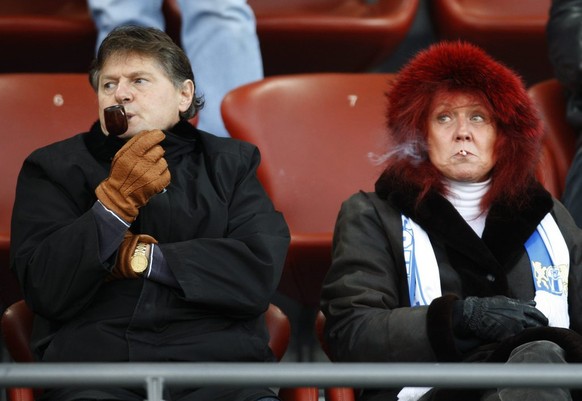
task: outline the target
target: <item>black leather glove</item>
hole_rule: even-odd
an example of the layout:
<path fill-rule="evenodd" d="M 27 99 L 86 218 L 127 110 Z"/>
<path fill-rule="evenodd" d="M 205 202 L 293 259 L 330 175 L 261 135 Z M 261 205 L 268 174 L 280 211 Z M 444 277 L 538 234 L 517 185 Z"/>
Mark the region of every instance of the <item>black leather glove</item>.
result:
<path fill-rule="evenodd" d="M 453 308 L 453 329 L 455 334 L 461 337 L 476 337 L 486 341 L 500 341 L 517 334 L 529 327 L 540 327 L 548 325 L 548 320 L 541 311 L 535 308 L 535 301 L 524 302 L 502 296 L 481 298 L 469 297 L 464 300 L 455 301 Z"/>

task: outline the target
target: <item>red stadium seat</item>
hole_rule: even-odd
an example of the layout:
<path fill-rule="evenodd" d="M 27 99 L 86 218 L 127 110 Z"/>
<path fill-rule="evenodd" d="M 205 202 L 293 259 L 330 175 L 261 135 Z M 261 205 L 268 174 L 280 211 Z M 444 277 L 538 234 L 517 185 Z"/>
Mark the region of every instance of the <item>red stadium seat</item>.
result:
<path fill-rule="evenodd" d="M 0 5 L 0 52 L 3 56 L 0 62 L 0 73 L 11 72 L 87 72 L 94 54 L 96 39 L 96 31 L 85 0 L 52 0 L 48 1 L 30 0 L 1 0 Z"/>
<path fill-rule="evenodd" d="M 538 109 L 545 126 L 546 132 L 544 140 L 544 148 L 545 152 L 542 158 L 541 171 L 542 181 L 545 177 L 544 184 L 553 195 L 559 199 L 564 191 L 566 177 L 575 153 L 576 134 L 566 119 L 566 99 L 564 89 L 556 79 L 550 79 L 529 87 L 528 92 Z"/>
<path fill-rule="evenodd" d="M 10 236 L 10 223 L 15 194 L 17 177 L 24 160 L 34 149 L 87 130 L 98 117 L 98 112 L 96 96 L 89 83 L 87 74 L 70 74 L 0 74 L 0 119 L 3 129 L 1 144 L 0 171 L 2 171 L 0 190 L 0 300 L 6 306 L 22 297 L 14 279 L 8 268 Z"/>
<path fill-rule="evenodd" d="M 14 361 L 19 362 L 33 362 L 34 358 L 31 350 L 29 346 L 33 323 L 33 314 L 22 299 L 7 308 L 4 312 L 0 321 L 0 331 L 2 334 L 2 338 L 7 350 Z M 35 390 L 28 388 L 7 388 L 8 401 L 33 401 L 35 397 Z M 43 390 L 36 390 L 36 395 L 40 395 Z"/>
<path fill-rule="evenodd" d="M 381 0 L 373 1 L 351 0 L 248 0 L 256 16 L 258 33 L 261 46 L 264 66 L 266 76 L 304 72 L 350 72 L 365 71 L 373 67 L 393 52 L 404 39 L 415 17 L 419 0 Z M 166 0 L 167 30 L 176 40 L 179 33 L 180 15 L 176 0 Z"/>
<path fill-rule="evenodd" d="M 477 44 L 496 58 L 511 67 L 523 76 L 525 81 L 530 85 L 553 76 L 553 71 L 549 60 L 545 29 L 549 16 L 549 10 L 552 0 L 528 0 L 527 2 L 502 0 L 430 0 L 432 19 L 439 38 L 446 39 L 463 39 Z"/>
<path fill-rule="evenodd" d="M 369 159 L 369 153 L 383 154 L 388 150 L 384 124 L 385 92 L 393 74 L 376 74 L 321 73 L 270 77 L 238 88 L 226 95 L 222 105 L 223 120 L 231 136 L 256 144 L 261 151 L 262 161 L 258 175 L 277 208 L 284 213 L 291 232 L 291 243 L 282 280 L 279 288 L 282 293 L 308 306 L 318 306 L 321 284 L 331 262 L 331 241 L 336 218 L 342 201 L 359 190 L 373 190 L 375 181 L 382 170 Z"/>

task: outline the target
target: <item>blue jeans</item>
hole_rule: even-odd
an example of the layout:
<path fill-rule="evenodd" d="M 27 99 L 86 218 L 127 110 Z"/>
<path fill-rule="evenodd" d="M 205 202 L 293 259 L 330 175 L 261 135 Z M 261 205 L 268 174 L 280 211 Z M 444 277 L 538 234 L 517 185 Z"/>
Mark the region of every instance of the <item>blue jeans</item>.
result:
<path fill-rule="evenodd" d="M 263 78 L 263 67 L 258 38 L 256 32 L 256 21 L 252 10 L 245 0 L 178 0 L 182 16 L 182 27 L 181 36 L 182 46 L 190 60 L 194 72 L 197 96 L 203 95 L 205 99 L 205 107 L 200 111 L 198 128 L 220 136 L 229 136 L 224 126 L 220 112 L 220 105 L 225 94 L 236 87 Z M 162 0 L 87 0 L 98 31 L 97 47 L 109 32 L 117 26 L 129 24 L 154 27 L 165 30 L 165 23 L 162 11 Z"/>

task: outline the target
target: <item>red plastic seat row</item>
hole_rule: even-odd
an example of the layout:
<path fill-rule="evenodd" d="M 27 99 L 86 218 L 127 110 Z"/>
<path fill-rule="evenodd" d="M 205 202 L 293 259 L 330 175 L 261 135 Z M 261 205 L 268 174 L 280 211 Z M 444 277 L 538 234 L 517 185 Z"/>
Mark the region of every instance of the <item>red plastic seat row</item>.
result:
<path fill-rule="evenodd" d="M 551 0 L 530 0 L 526 2 L 501 0 L 430 0 L 433 23 L 437 33 L 437 37 L 441 39 L 465 39 L 480 46 L 493 56 L 519 72 L 529 85 L 551 78 L 554 74 L 548 56 L 548 50 L 545 30 L 549 15 Z"/>
<path fill-rule="evenodd" d="M 0 65 L 0 72 L 87 72 L 94 54 L 96 41 L 96 30 L 87 9 L 86 1 L 72 0 L 53 0 L 49 1 L 27 0 L 1 0 L 0 5 L 0 51 L 3 55 Z"/>
<path fill-rule="evenodd" d="M 249 3 L 255 12 L 266 75 L 301 72 L 330 71 L 363 71 L 372 67 L 394 51 L 404 39 L 414 19 L 420 0 L 381 0 L 373 1 L 351 0 L 289 0 L 283 1 L 261 0 L 250 0 Z M 96 31 L 85 1 L 75 0 L 53 0 L 49 2 L 34 0 L 3 0 L 0 4 L 0 53 L 7 55 L 0 63 L 0 72 L 86 72 L 94 54 L 96 39 Z M 176 0 L 165 0 L 163 9 L 166 17 L 168 33 L 179 43 L 180 13 Z"/>
<path fill-rule="evenodd" d="M 419 8 L 419 0 L 289 0 L 285 1 L 249 0 L 257 19 L 257 30 L 261 44 L 266 76 L 281 74 L 312 72 L 362 72 L 372 68 L 385 59 L 404 41 Z M 0 4 L 0 53 L 7 55 L 0 63 L 0 72 L 85 72 L 94 54 L 96 32 L 85 1 L 73 0 L 55 0 L 48 2 L 33 0 L 3 0 Z M 526 7 L 522 2 L 499 0 L 432 0 L 428 3 L 438 39 L 464 39 L 475 43 L 520 73 L 529 85 L 552 77 L 552 68 L 548 58 L 545 32 L 551 0 L 529 0 Z M 175 40 L 179 40 L 180 13 L 175 0 L 165 0 L 164 7 L 168 31 Z"/>
<path fill-rule="evenodd" d="M 312 72 L 362 72 L 374 67 L 395 51 L 404 40 L 413 22 L 419 4 L 419 0 L 379 0 L 373 1 L 351 0 L 301 0 L 278 2 L 270 0 L 248 0 L 257 15 L 257 28 L 264 56 L 266 75 Z"/>

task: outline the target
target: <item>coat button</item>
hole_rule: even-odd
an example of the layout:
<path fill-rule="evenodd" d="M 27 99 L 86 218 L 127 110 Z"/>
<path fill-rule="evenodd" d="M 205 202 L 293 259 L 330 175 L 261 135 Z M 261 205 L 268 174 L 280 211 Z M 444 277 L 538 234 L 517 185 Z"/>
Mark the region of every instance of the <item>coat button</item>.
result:
<path fill-rule="evenodd" d="M 491 274 L 487 274 L 486 279 L 490 282 L 494 282 L 496 278 L 495 277 L 495 276 Z"/>

